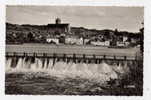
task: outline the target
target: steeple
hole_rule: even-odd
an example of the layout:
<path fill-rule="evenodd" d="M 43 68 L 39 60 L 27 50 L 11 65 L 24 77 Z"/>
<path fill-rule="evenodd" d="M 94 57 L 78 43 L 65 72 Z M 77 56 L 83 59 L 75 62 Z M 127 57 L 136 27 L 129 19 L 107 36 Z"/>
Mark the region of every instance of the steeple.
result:
<path fill-rule="evenodd" d="M 56 24 L 61 24 L 61 19 L 60 18 L 56 18 Z"/>

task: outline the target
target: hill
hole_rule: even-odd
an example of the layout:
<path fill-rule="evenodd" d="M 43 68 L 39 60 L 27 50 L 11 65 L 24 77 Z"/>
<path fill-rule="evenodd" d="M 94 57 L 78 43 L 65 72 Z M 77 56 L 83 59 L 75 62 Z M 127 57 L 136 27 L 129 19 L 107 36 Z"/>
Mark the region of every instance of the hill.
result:
<path fill-rule="evenodd" d="M 56 35 L 57 34 L 52 34 L 50 30 L 47 30 L 45 27 L 48 25 L 32 25 L 26 24 L 20 25 L 8 23 L 6 23 L 6 43 L 11 42 L 26 42 L 28 41 L 27 37 L 29 33 L 33 34 L 34 38 L 35 38 L 36 42 L 44 42 L 47 37 L 55 37 Z M 125 36 L 131 39 L 134 39 L 139 40 L 140 36 L 140 34 L 139 33 L 135 33 L 124 31 L 118 31 L 117 29 L 115 30 L 105 29 L 103 30 L 89 29 L 82 27 L 70 27 L 70 33 L 64 33 L 62 34 L 75 36 L 87 38 L 98 37 L 102 37 L 106 40 L 108 40 L 114 37 L 118 40 L 121 40 L 118 38 Z"/>

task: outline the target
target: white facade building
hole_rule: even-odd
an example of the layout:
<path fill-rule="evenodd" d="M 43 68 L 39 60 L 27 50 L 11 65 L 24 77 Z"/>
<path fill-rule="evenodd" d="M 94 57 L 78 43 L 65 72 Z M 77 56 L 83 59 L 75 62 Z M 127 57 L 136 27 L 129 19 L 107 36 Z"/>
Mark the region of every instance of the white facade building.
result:
<path fill-rule="evenodd" d="M 127 36 L 123 36 L 123 42 L 125 42 L 129 39 L 128 38 Z"/>
<path fill-rule="evenodd" d="M 104 45 L 106 46 L 110 46 L 110 41 L 105 41 Z"/>
<path fill-rule="evenodd" d="M 95 41 L 91 41 L 91 44 L 97 46 L 104 46 L 105 44 L 105 42 Z"/>
<path fill-rule="evenodd" d="M 90 40 L 91 39 L 84 39 L 84 44 L 87 44 Z"/>
<path fill-rule="evenodd" d="M 55 38 L 48 38 L 45 40 L 49 43 L 54 42 L 57 44 L 59 44 L 59 39 Z"/>
<path fill-rule="evenodd" d="M 125 44 L 125 46 L 129 46 L 130 42 L 124 42 Z"/>
<path fill-rule="evenodd" d="M 117 46 L 121 47 L 125 46 L 124 42 L 117 42 Z"/>
<path fill-rule="evenodd" d="M 68 38 L 65 38 L 65 43 L 68 44 L 72 44 L 83 45 L 83 38 L 70 37 L 66 37 Z"/>

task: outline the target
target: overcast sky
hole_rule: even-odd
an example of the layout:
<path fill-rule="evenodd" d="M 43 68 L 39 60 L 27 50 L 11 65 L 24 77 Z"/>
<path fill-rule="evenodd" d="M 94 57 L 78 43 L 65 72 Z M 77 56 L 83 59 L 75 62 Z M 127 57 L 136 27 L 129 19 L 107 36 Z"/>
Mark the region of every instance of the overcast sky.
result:
<path fill-rule="evenodd" d="M 141 22 L 143 22 L 144 12 L 144 11 L 143 7 L 110 7 L 90 6 L 7 6 L 6 11 L 6 21 L 15 24 L 32 24 L 39 25 L 51 23 L 55 23 L 55 18 L 59 17 L 62 21 L 62 23 L 70 23 L 71 26 L 79 27 L 83 27 L 91 29 L 114 29 L 116 28 L 121 31 L 138 32 L 139 30 L 142 26 Z"/>

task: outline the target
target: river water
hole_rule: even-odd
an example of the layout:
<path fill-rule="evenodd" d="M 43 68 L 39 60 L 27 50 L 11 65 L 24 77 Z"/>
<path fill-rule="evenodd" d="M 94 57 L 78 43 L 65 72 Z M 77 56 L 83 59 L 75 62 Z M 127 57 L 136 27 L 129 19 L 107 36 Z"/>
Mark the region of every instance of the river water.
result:
<path fill-rule="evenodd" d="M 6 61 L 6 66 L 5 70 L 6 70 L 5 91 L 6 94 L 22 94 L 43 95 L 102 95 L 111 94 L 106 91 L 105 87 L 107 87 L 107 82 L 111 80 L 119 79 L 124 75 L 129 73 L 129 66 L 128 62 L 124 61 L 125 62 L 112 63 L 108 63 L 104 61 L 103 62 L 99 64 L 95 64 L 79 63 L 59 61 L 55 63 L 54 64 L 52 59 L 38 58 L 7 58 Z"/>

